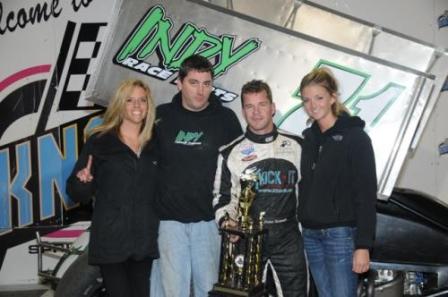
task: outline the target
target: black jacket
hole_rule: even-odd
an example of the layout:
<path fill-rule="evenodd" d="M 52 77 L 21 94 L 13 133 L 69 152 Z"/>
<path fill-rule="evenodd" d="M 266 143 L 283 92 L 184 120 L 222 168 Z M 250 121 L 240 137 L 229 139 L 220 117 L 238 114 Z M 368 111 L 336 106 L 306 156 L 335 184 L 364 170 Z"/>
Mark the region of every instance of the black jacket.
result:
<path fill-rule="evenodd" d="M 131 258 L 135 260 L 140 260 L 147 257 L 158 258 L 157 239 L 159 221 L 154 211 L 154 201 L 156 164 L 156 158 L 153 146 L 151 142 L 144 147 L 139 157 L 113 133 L 107 133 L 103 135 L 93 135 L 87 141 L 67 183 L 67 192 L 73 201 L 87 203 L 95 196 L 95 202 L 92 221 L 89 248 L 89 264 L 119 263 Z M 76 174 L 79 170 L 85 167 L 89 155 L 93 156 L 92 174 L 94 178 L 91 183 L 82 183 L 77 179 Z"/>
<path fill-rule="evenodd" d="M 363 131 L 364 123 L 359 117 L 351 117 L 345 114 L 338 118 L 334 126 L 322 134 L 316 122 L 309 128 L 304 131 L 304 142 L 302 148 L 301 170 L 302 178 L 299 187 L 299 219 L 305 228 L 317 229 L 344 226 L 352 226 L 357 227 L 357 237 L 355 241 L 356 248 L 372 248 L 375 233 L 376 221 L 376 202 L 377 184 L 374 154 L 369 136 Z"/>
<path fill-rule="evenodd" d="M 241 126 L 233 111 L 222 106 L 218 98 L 211 94 L 209 104 L 204 110 L 197 112 L 186 110 L 182 105 L 180 92 L 174 96 L 171 103 L 160 105 L 157 109 L 157 118 L 156 125 L 158 152 L 160 152 L 158 178 L 157 185 L 158 213 L 161 220 L 173 220 L 185 223 L 214 220 L 214 213 L 212 209 L 212 192 L 219 147 L 228 143 L 242 133 Z"/>

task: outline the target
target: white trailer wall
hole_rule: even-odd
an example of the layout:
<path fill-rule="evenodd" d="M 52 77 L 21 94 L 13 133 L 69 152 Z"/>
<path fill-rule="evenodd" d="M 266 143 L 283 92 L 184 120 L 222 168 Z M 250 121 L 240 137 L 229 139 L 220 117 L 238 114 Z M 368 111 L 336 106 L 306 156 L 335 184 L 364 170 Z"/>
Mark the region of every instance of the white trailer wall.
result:
<path fill-rule="evenodd" d="M 448 13 L 448 0 L 397 0 L 393 1 L 385 0 L 370 1 L 366 0 L 313 0 L 313 2 L 348 15 L 352 16 L 401 33 L 434 45 L 441 48 L 448 48 L 448 26 L 439 28 L 437 20 L 442 15 Z M 448 154 L 440 155 L 438 149 L 439 144 L 448 138 L 448 91 L 444 91 L 440 96 L 415 149 L 408 154 L 396 184 L 399 187 L 414 189 L 428 194 L 438 199 L 448 203 Z"/>

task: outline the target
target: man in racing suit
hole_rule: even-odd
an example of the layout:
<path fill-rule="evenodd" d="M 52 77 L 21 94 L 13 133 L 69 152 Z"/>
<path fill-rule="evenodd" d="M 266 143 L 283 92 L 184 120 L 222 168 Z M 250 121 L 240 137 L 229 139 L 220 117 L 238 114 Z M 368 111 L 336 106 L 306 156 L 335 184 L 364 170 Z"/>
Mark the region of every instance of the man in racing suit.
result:
<path fill-rule="evenodd" d="M 278 296 L 306 296 L 306 289 L 307 275 L 302 239 L 296 214 L 298 200 L 297 191 L 299 176 L 301 146 L 299 137 L 276 128 L 273 122 L 273 117 L 275 109 L 270 88 L 264 81 L 254 80 L 244 84 L 241 94 L 243 115 L 248 125 L 245 133 L 226 146 L 221 148 L 215 177 L 213 206 L 215 213 L 215 218 L 219 226 L 236 226 L 238 219 L 238 201 L 241 189 L 240 182 L 241 173 L 256 170 L 258 177 L 256 188 L 256 196 L 250 211 L 252 217 L 258 218 L 260 212 L 265 212 L 265 227 L 269 231 L 264 241 L 263 256 L 264 263 L 269 259 L 272 263 L 280 284 L 276 283 L 277 292 L 282 291 Z M 226 220 L 226 213 L 230 219 Z"/>

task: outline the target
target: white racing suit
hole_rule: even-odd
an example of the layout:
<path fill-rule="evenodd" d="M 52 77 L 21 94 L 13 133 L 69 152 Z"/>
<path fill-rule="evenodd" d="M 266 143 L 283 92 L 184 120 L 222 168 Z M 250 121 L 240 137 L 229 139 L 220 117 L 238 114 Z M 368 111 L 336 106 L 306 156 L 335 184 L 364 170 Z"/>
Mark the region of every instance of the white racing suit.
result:
<path fill-rule="evenodd" d="M 255 199 L 251 207 L 250 213 L 253 218 L 258 218 L 260 212 L 265 212 L 265 226 L 268 231 L 264 241 L 263 254 L 264 263 L 269 259 L 272 263 L 281 285 L 278 296 L 306 296 L 307 273 L 302 239 L 299 229 L 297 217 L 298 187 L 301 148 L 299 137 L 275 128 L 273 132 L 266 135 L 257 135 L 247 130 L 245 134 L 220 150 L 214 186 L 214 196 L 213 205 L 217 222 L 220 226 L 227 212 L 232 220 L 238 221 L 238 201 L 241 189 L 240 182 L 240 177 L 243 172 L 255 170 L 258 176 Z"/>

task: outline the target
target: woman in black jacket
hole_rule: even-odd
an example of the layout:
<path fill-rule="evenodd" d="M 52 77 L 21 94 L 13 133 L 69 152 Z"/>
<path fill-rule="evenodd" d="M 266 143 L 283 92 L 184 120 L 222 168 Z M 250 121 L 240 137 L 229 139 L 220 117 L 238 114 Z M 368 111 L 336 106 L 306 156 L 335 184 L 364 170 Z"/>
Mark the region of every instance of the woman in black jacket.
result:
<path fill-rule="evenodd" d="M 320 297 L 347 297 L 356 296 L 357 274 L 368 271 L 370 261 L 369 250 L 373 244 L 376 221 L 376 212 L 375 208 L 377 185 L 374 155 L 370 139 L 363 129 L 365 124 L 359 117 L 349 116 L 348 111 L 339 100 L 337 84 L 329 70 L 322 68 L 312 71 L 303 78 L 300 87 L 304 107 L 312 122 L 312 126 L 303 132 L 304 140 L 302 147 L 301 170 L 302 177 L 299 187 L 299 216 L 303 229 L 304 244 L 310 268 Z"/>
<path fill-rule="evenodd" d="M 152 259 L 158 258 L 157 235 L 159 221 L 155 214 L 153 202 L 155 184 L 156 158 L 153 147 L 152 133 L 155 116 L 155 110 L 149 87 L 140 80 L 128 80 L 121 83 L 104 115 L 103 123 L 94 129 L 85 144 L 73 171 L 67 182 L 67 192 L 74 201 L 85 203 L 95 197 L 89 247 L 89 263 L 100 267 L 106 289 L 111 297 L 120 297 L 124 296 L 143 297 L 149 296 L 149 281 Z"/>

